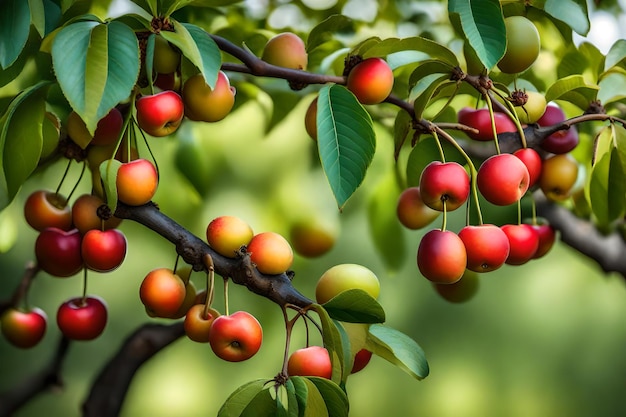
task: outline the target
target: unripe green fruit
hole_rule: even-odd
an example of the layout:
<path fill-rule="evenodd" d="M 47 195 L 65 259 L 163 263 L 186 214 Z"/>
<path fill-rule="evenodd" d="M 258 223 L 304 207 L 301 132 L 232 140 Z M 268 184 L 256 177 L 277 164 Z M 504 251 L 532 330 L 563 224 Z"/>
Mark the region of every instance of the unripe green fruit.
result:
<path fill-rule="evenodd" d="M 339 294 L 352 289 L 360 289 L 366 292 L 374 298 L 378 298 L 380 291 L 380 284 L 376 275 L 370 270 L 362 265 L 354 264 L 341 264 L 332 267 L 322 274 L 317 284 L 315 293 L 317 302 L 323 304 Z"/>
<path fill-rule="evenodd" d="M 526 93 L 528 97 L 526 104 L 514 108 L 521 123 L 528 124 L 535 123 L 542 117 L 546 110 L 547 103 L 544 95 L 540 93 L 532 91 L 527 91 Z"/>
<path fill-rule="evenodd" d="M 534 24 L 528 19 L 522 16 L 510 16 L 505 19 L 505 23 L 507 40 L 507 46 L 505 54 L 498 63 L 498 67 L 502 72 L 511 74 L 520 73 L 529 68 L 535 61 L 539 55 L 540 47 L 540 36 L 538 31 Z"/>
<path fill-rule="evenodd" d="M 159 35 L 155 37 L 153 68 L 156 73 L 167 74 L 175 72 L 178 68 L 181 58 L 180 53 L 173 48 L 166 39 Z"/>

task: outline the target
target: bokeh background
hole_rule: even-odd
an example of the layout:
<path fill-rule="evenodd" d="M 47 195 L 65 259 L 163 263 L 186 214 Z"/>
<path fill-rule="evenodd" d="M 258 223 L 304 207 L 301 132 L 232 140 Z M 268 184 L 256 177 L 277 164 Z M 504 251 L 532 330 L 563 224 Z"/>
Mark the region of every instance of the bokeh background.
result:
<path fill-rule="evenodd" d="M 314 93 L 305 89 L 294 109 L 266 135 L 271 99 L 259 92 L 256 101 L 240 102 L 233 115 L 214 125 L 185 123 L 176 137 L 149 140 L 159 164 L 162 182 L 155 198 L 162 210 L 202 238 L 209 220 L 226 213 L 244 217 L 257 232 L 272 230 L 287 235 L 291 222 L 310 213 L 326 217 L 340 227 L 339 239 L 330 253 L 315 259 L 295 258 L 295 286 L 312 298 L 317 278 L 328 268 L 339 263 L 360 263 L 372 269 L 382 281 L 380 301 L 387 313 L 387 324 L 408 334 L 423 347 L 430 366 L 430 376 L 419 382 L 376 356 L 365 370 L 351 377 L 347 385 L 353 416 L 512 417 L 543 416 L 589 417 L 626 415 L 626 403 L 622 397 L 626 388 L 626 289 L 623 277 L 604 273 L 593 263 L 559 242 L 546 257 L 519 267 L 508 266 L 481 276 L 478 294 L 467 303 L 453 304 L 442 299 L 419 273 L 414 259 L 422 231 L 400 231 L 383 244 L 400 248 L 404 261 L 396 268 L 390 268 L 378 254 L 366 207 L 393 174 L 393 141 L 387 126 L 378 126 L 378 151 L 364 183 L 340 214 L 317 161 L 314 143 L 308 138 L 303 125 L 304 112 Z M 149 361 L 136 374 L 121 412 L 123 417 L 213 416 L 231 392 L 248 380 L 273 377 L 280 369 L 285 338 L 280 308 L 238 286 L 230 286 L 230 310 L 246 309 L 258 317 L 264 328 L 264 344 L 259 353 L 248 362 L 233 364 L 218 360 L 207 346 L 181 338 Z M 95 376 L 137 326 L 154 320 L 147 316 L 137 294 L 140 282 L 150 269 L 173 266 L 176 258 L 173 246 L 153 232 L 126 220 L 121 227 L 130 242 L 124 266 L 109 274 L 89 273 L 88 292 L 101 295 L 108 303 L 110 318 L 104 334 L 94 342 L 73 342 L 63 368 L 64 389 L 40 394 L 14 416 L 80 416 L 80 407 Z M 82 292 L 82 276 L 60 279 L 41 274 L 34 282 L 28 300 L 48 312 L 50 328 L 43 342 L 31 350 L 18 350 L 0 338 L 0 392 L 35 372 L 50 359 L 60 335 L 53 321 L 59 303 Z M 40 173 L 26 185 L 12 205 L 0 215 L 0 298 L 8 297 L 17 285 L 27 262 L 32 259 L 36 233 L 28 227 L 20 214 L 24 199 L 32 190 L 56 187 L 66 165 L 57 163 Z M 181 174 L 180 166 L 190 167 L 190 154 L 199 161 L 193 173 Z M 243 78 L 232 77 L 241 94 L 251 95 Z M 455 213 L 448 228 L 458 231 L 465 220 Z M 203 288 L 205 276 L 198 272 L 191 275 L 197 287 Z M 76 193 L 88 192 L 91 184 L 86 176 Z M 284 88 L 284 81 L 265 81 L 267 88 Z M 299 329 L 293 347 L 303 343 L 303 329 Z M 69 179 L 61 191 L 69 192 L 73 183 Z M 75 164 L 69 172 L 76 176 L 81 169 Z M 182 154 L 181 143 L 194 152 Z M 221 298 L 216 298 L 216 308 L 224 307 Z M 196 177 L 195 188 L 187 178 Z"/>

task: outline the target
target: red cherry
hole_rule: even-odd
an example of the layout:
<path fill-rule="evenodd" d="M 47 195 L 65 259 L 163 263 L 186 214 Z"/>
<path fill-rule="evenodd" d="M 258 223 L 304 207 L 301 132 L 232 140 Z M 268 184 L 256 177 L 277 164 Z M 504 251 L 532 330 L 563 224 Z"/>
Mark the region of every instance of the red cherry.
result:
<path fill-rule="evenodd" d="M 466 268 L 467 262 L 467 254 L 463 242 L 458 235 L 450 231 L 442 231 L 438 229 L 434 229 L 425 234 L 419 244 L 417 255 L 417 261 L 418 267 L 423 276 L 432 282 L 443 283 L 453 283 L 459 280 L 462 276 Z"/>
<path fill-rule="evenodd" d="M 59 277 L 66 277 L 71 276 L 79 272 L 83 267 L 83 260 L 81 254 L 81 235 L 77 228 L 69 231 L 64 231 L 57 228 L 47 228 L 41 231 L 35 242 L 35 254 L 40 268 L 51 275 Z"/>
<path fill-rule="evenodd" d="M 435 210 L 443 211 L 445 201 L 445 207 L 447 211 L 452 211 L 464 204 L 469 196 L 470 188 L 470 178 L 466 170 L 459 164 L 455 162 L 449 162 L 443 163 L 439 161 L 433 161 L 426 166 L 421 173 L 419 186 L 422 200 L 429 207 Z"/>
<path fill-rule="evenodd" d="M 507 264 L 514 265 L 522 265 L 534 257 L 539 245 L 539 234 L 530 224 L 508 224 L 501 227 L 503 231 L 506 234 L 509 240 L 510 248 L 509 256 L 506 261 Z"/>
<path fill-rule="evenodd" d="M 88 268 L 98 272 L 109 272 L 119 267 L 125 258 L 127 246 L 126 238 L 122 232 L 116 229 L 111 229 L 103 231 L 95 229 L 87 231 L 82 240 L 81 249 L 82 258 Z"/>
<path fill-rule="evenodd" d="M 466 226 L 459 232 L 459 236 L 464 243 L 467 253 L 467 269 L 477 272 L 488 272 L 499 268 L 504 264 L 508 257 L 510 248 L 508 239 L 505 233 L 497 226 L 488 224 L 484 224 L 479 226 Z"/>
<path fill-rule="evenodd" d="M 79 297 L 71 299 L 61 304 L 57 312 L 57 324 L 63 335 L 72 340 L 91 340 L 96 338 L 103 332 L 107 322 L 107 308 L 105 302 L 100 298 L 96 296 L 83 297 Z"/>

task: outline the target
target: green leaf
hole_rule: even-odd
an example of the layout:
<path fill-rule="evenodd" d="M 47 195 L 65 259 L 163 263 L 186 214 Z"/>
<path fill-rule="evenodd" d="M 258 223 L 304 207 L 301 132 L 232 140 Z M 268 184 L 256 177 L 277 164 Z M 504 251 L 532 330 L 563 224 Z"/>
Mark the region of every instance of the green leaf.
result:
<path fill-rule="evenodd" d="M 382 57 L 394 53 L 404 51 L 417 51 L 422 52 L 434 59 L 437 59 L 453 67 L 460 65 L 458 59 L 455 53 L 445 46 L 432 40 L 421 37 L 411 37 L 402 39 L 392 38 L 388 38 L 379 42 L 374 44 L 362 53 L 363 58 L 378 57 Z"/>
<path fill-rule="evenodd" d="M 333 38 L 333 33 L 344 32 L 353 28 L 353 21 L 349 18 L 343 15 L 331 15 L 311 29 L 307 39 L 306 49 L 309 53 L 327 41 L 332 40 Z"/>
<path fill-rule="evenodd" d="M 365 291 L 360 289 L 350 289 L 339 294 L 323 304 L 330 317 L 341 321 L 357 323 L 381 323 L 385 321 L 385 312 L 381 305 Z"/>
<path fill-rule="evenodd" d="M 295 387 L 299 405 L 299 416 L 304 417 L 330 417 L 323 397 L 316 385 L 307 377 L 294 376 L 296 377 L 289 377 Z"/>
<path fill-rule="evenodd" d="M 592 168 L 589 186 L 589 194 L 592 211 L 600 225 L 607 226 L 618 218 L 622 217 L 626 211 L 626 175 L 618 154 L 615 147 L 611 152 L 604 155 L 600 158 Z"/>
<path fill-rule="evenodd" d="M 456 82 L 450 80 L 448 75 L 431 74 L 433 76 L 422 78 L 412 90 L 409 95 L 414 101 L 415 116 L 418 120 L 422 118 L 425 110 L 433 98 L 437 90 L 448 85 L 456 84 Z"/>
<path fill-rule="evenodd" d="M 499 0 L 449 0 L 448 5 L 448 12 L 451 14 L 458 14 L 465 37 L 483 65 L 489 70 L 493 68 L 503 56 L 506 50 L 506 31 L 504 23 L 504 19 Z"/>
<path fill-rule="evenodd" d="M 596 99 L 599 88 L 598 86 L 588 84 L 582 75 L 572 75 L 558 80 L 547 89 L 545 96 L 547 102 L 557 100 L 562 100 L 567 101 L 575 105 L 584 110 L 588 108 L 590 102 Z"/>
<path fill-rule="evenodd" d="M 103 117 L 116 105 L 129 97 L 139 74 L 139 52 L 137 39 L 133 31 L 121 22 L 114 21 L 107 24 L 101 24 L 91 21 L 79 21 L 63 28 L 56 36 L 52 45 L 52 56 L 54 69 L 61 88 L 70 105 L 82 118 L 91 134 L 93 134 L 99 120 Z"/>
<path fill-rule="evenodd" d="M 607 71 L 616 66 L 626 59 L 626 40 L 622 39 L 619 39 L 612 45 L 606 56 L 604 66 L 604 71 Z"/>
<path fill-rule="evenodd" d="M 292 380 L 288 379 L 284 386 L 285 391 L 286 389 L 287 403 L 287 417 L 299 417 L 299 410 L 300 404 L 298 400 L 295 386 Z"/>
<path fill-rule="evenodd" d="M 5 69 L 15 62 L 26 44 L 29 35 L 31 19 L 28 1 L 20 0 L 2 0 L 0 3 L 0 67 Z"/>
<path fill-rule="evenodd" d="M 273 399 L 269 389 L 263 389 L 255 395 L 245 408 L 240 415 L 242 417 L 275 417 L 277 413 L 277 402 Z"/>
<path fill-rule="evenodd" d="M 394 171 L 390 171 L 388 174 L 381 178 L 369 198 L 367 209 L 367 217 L 371 236 L 374 243 L 386 266 L 390 271 L 394 272 L 399 270 L 405 262 L 405 256 L 406 244 L 402 227 L 398 220 L 396 208 L 396 204 L 389 203 L 397 201 L 400 191 Z"/>
<path fill-rule="evenodd" d="M 394 159 L 397 161 L 401 150 L 406 140 L 408 135 L 412 132 L 412 119 L 408 112 L 403 111 L 399 111 L 396 116 L 394 123 Z"/>
<path fill-rule="evenodd" d="M 115 159 L 110 159 L 102 162 L 99 167 L 100 176 L 103 183 L 103 187 L 106 197 L 107 204 L 113 213 L 115 212 L 117 205 L 118 198 L 117 197 L 117 187 L 116 185 L 117 173 L 122 164 L 121 162 Z"/>
<path fill-rule="evenodd" d="M 186 58 L 197 67 L 204 77 L 207 84 L 213 89 L 216 83 L 221 64 L 221 56 L 220 51 L 216 44 L 207 32 L 203 29 L 193 24 L 176 22 L 172 19 L 174 26 L 175 32 L 165 31 L 159 33 L 167 40 L 178 47 Z"/>
<path fill-rule="evenodd" d="M 351 92 L 344 87 L 339 85 L 324 86 L 319 92 L 317 117 L 318 149 L 323 169 L 340 209 L 361 184 L 375 153 L 376 142 L 371 117 Z"/>
<path fill-rule="evenodd" d="M 421 80 L 434 74 L 447 74 L 449 79 L 453 71 L 454 67 L 444 62 L 437 60 L 426 60 L 419 64 L 411 74 L 409 78 L 409 88 L 411 89 Z"/>
<path fill-rule="evenodd" d="M 35 29 L 38 33 L 40 37 L 44 37 L 46 33 L 46 28 L 45 9 L 43 0 L 28 0 L 28 4 L 30 12 L 31 18 L 31 23 Z"/>
<path fill-rule="evenodd" d="M 148 13 L 153 16 L 158 16 L 159 14 L 158 5 L 159 1 L 157 0 L 130 0 L 134 3 L 140 7 Z"/>
<path fill-rule="evenodd" d="M 314 304 L 312 308 L 319 315 L 322 328 L 322 337 L 324 346 L 329 352 L 333 367 L 332 376 L 332 380 L 336 381 L 340 381 L 342 377 L 344 357 L 343 339 L 337 326 L 330 316 L 326 309 L 322 305 Z"/>
<path fill-rule="evenodd" d="M 599 90 L 597 96 L 598 100 L 605 105 L 614 102 L 622 100 L 626 97 L 626 71 L 618 71 L 612 70 L 603 76 L 599 83 Z"/>
<path fill-rule="evenodd" d="M 415 378 L 420 380 L 429 375 L 429 367 L 422 349 L 415 341 L 403 333 L 391 328 L 378 324 L 370 325 L 368 337 L 368 346 L 373 353 L 385 359 L 406 372 Z"/>
<path fill-rule="evenodd" d="M 220 409 L 218 413 L 218 417 L 237 417 L 241 416 L 245 409 L 264 388 L 267 380 L 258 379 L 258 380 L 251 381 L 239 387 L 229 396 Z"/>
<path fill-rule="evenodd" d="M 40 82 L 19 94 L 10 104 L 2 119 L 2 128 L 0 132 L 0 142 L 2 154 L 2 180 L 0 184 L 0 209 L 4 209 L 13 199 L 26 179 L 30 176 L 37 166 L 41 155 L 43 140 L 42 126 L 45 113 L 45 95 L 49 82 Z"/>
<path fill-rule="evenodd" d="M 565 23 L 578 34 L 582 36 L 587 35 L 590 29 L 590 23 L 588 15 L 587 4 L 585 0 L 546 0 L 544 7 L 544 11 L 556 19 Z"/>
<path fill-rule="evenodd" d="M 313 383 L 319 391 L 325 403 L 329 416 L 334 417 L 348 417 L 349 407 L 349 402 L 346 393 L 336 384 L 328 379 L 317 377 L 307 377 L 307 379 Z"/>

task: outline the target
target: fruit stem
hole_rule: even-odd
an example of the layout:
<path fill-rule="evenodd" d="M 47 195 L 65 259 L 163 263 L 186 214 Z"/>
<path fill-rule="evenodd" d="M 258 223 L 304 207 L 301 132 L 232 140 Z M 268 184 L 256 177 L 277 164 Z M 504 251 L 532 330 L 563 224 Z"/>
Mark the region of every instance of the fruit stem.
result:
<path fill-rule="evenodd" d="M 72 159 L 69 159 L 62 177 L 55 191 L 55 195 L 58 195 L 60 191 L 60 189 L 67 176 L 69 172 L 70 167 L 72 162 Z"/>
<path fill-rule="evenodd" d="M 522 213 L 521 200 L 520 198 L 517 202 L 517 216 L 518 224 L 522 224 Z"/>
<path fill-rule="evenodd" d="M 517 131 L 520 136 L 521 143 L 523 148 L 527 148 L 527 144 L 524 131 L 516 111 L 513 104 L 499 93 L 496 91 L 499 97 L 501 97 L 504 102 L 508 108 L 508 112 L 506 113 L 509 117 L 514 123 L 516 127 Z M 518 87 L 513 87 L 516 89 Z M 502 109 L 505 110 L 507 109 Z"/>
<path fill-rule="evenodd" d="M 87 165 L 86 161 L 84 161 L 82 165 L 82 169 L 78 179 L 70 192 L 67 197 L 67 201 L 69 201 L 71 197 L 74 193 L 78 187 L 84 175 Z"/>
<path fill-rule="evenodd" d="M 533 194 L 532 193 L 530 197 L 531 201 L 532 219 L 532 223 L 533 225 L 537 225 L 537 211 L 536 202 Z"/>
<path fill-rule="evenodd" d="M 214 295 L 214 265 L 212 257 L 207 253 L 204 258 L 208 270 L 207 275 L 207 283 L 206 281 L 207 288 L 207 297 L 205 301 L 205 306 L 203 312 L 203 318 L 207 319 L 209 311 L 212 304 Z"/>
<path fill-rule="evenodd" d="M 83 292 L 82 296 L 81 305 L 83 305 L 86 303 L 87 293 L 87 284 L 88 272 L 88 268 L 85 267 L 83 270 Z"/>
<path fill-rule="evenodd" d="M 224 284 L 223 288 L 224 302 L 225 315 L 229 316 L 229 303 L 228 290 L 229 278 L 227 277 L 225 278 L 224 279 Z"/>
<path fill-rule="evenodd" d="M 288 376 L 288 366 L 289 350 L 293 328 L 298 319 L 302 316 L 302 312 L 299 308 L 297 314 L 290 320 L 287 313 L 287 305 L 281 306 L 281 307 L 285 324 L 286 332 L 286 338 L 284 352 L 282 369 L 280 374 Z M 307 340 L 308 338 L 308 331 L 307 333 Z"/>
<path fill-rule="evenodd" d="M 445 200 L 443 200 L 443 207 L 442 224 L 441 231 L 445 231 L 447 226 L 447 201 Z"/>
<path fill-rule="evenodd" d="M 490 117 L 493 136 L 494 140 L 494 144 L 496 149 L 496 153 L 499 154 L 501 153 L 498 141 L 498 137 L 497 132 L 494 115 L 493 105 L 490 99 L 488 97 L 486 101 L 489 111 Z"/>
<path fill-rule="evenodd" d="M 441 143 L 436 129 L 435 129 L 431 131 L 434 138 L 438 148 L 441 158 L 441 162 L 444 163 L 446 162 L 445 156 L 442 145 Z"/>

